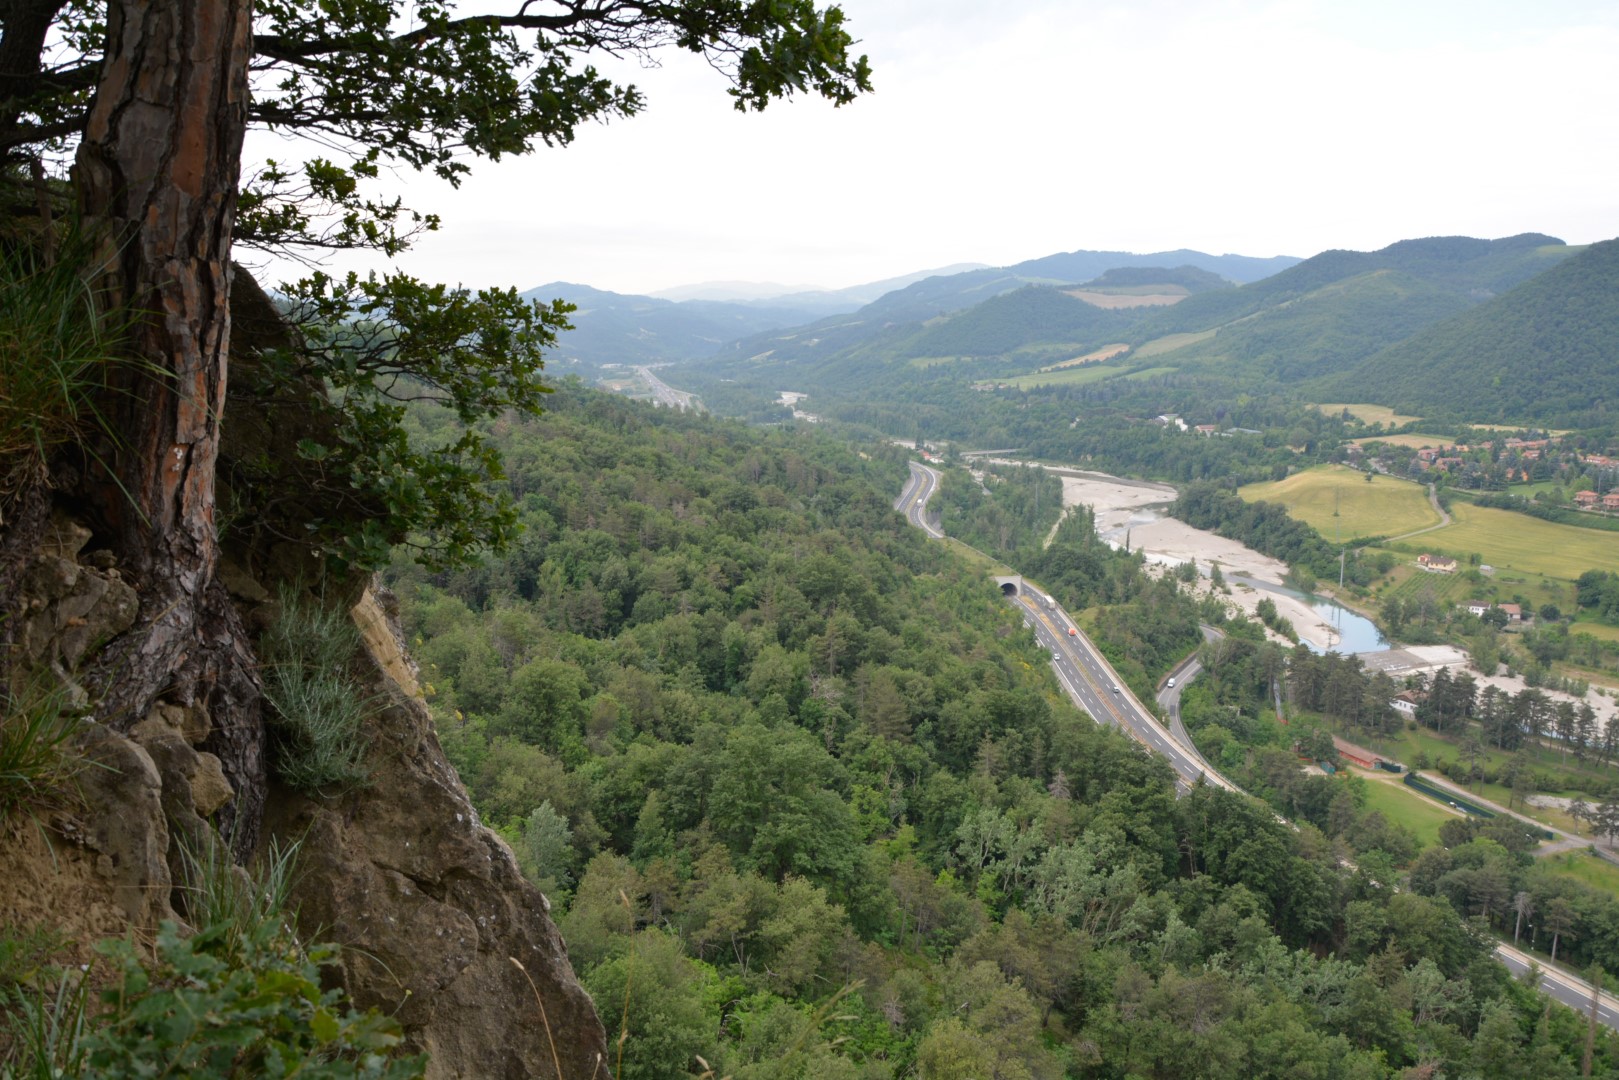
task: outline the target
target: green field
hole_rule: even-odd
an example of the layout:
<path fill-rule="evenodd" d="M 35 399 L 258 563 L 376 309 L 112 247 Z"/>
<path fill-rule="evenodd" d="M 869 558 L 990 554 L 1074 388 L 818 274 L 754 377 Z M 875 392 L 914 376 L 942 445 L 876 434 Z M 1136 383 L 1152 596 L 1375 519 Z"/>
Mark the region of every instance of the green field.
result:
<path fill-rule="evenodd" d="M 1619 867 L 1585 851 L 1578 851 L 1549 856 L 1543 860 L 1543 864 L 1559 873 L 1579 880 L 1586 884 L 1614 895 L 1619 895 Z"/>
<path fill-rule="evenodd" d="M 1447 821 L 1454 820 L 1460 816 L 1418 794 L 1401 783 L 1375 780 L 1365 780 L 1366 809 L 1376 809 L 1388 819 L 1410 829 L 1424 847 L 1438 843 L 1439 828 Z"/>
<path fill-rule="evenodd" d="M 1344 403 L 1322 404 L 1314 406 L 1324 414 L 1339 415 L 1347 409 L 1351 415 L 1368 425 L 1380 423 L 1387 427 L 1395 427 L 1419 421 L 1421 417 L 1398 414 L 1394 409 L 1384 406 L 1368 404 Z"/>
<path fill-rule="evenodd" d="M 1365 536 L 1401 534 L 1436 524 L 1441 520 L 1429 503 L 1425 490 L 1416 484 L 1378 475 L 1368 484 L 1364 474 L 1346 467 L 1330 465 L 1308 469 L 1280 481 L 1247 485 L 1239 489 L 1239 495 L 1250 502 L 1262 500 L 1286 506 L 1290 514 L 1306 522 L 1328 539 L 1341 534 L 1347 540 Z"/>
<path fill-rule="evenodd" d="M 1213 329 L 1199 332 L 1171 334 L 1148 342 L 1137 348 L 1134 355 L 1140 359 L 1164 354 L 1209 339 L 1217 333 Z"/>
<path fill-rule="evenodd" d="M 1375 591 L 1379 601 L 1392 595 L 1407 603 L 1418 602 L 1426 598 L 1441 608 L 1471 598 L 1472 582 L 1461 576 L 1429 573 L 1413 565 L 1396 567 L 1385 584 L 1379 585 Z"/>
<path fill-rule="evenodd" d="M 1048 372 L 1038 372 L 1004 379 L 986 380 L 981 385 L 1004 385 L 1022 389 L 1039 386 L 1080 385 L 1098 382 L 1123 374 L 1120 368 L 1093 365 Z"/>
<path fill-rule="evenodd" d="M 1570 633 L 1585 633 L 1606 641 L 1619 641 L 1619 627 L 1595 622 L 1576 622 L 1570 626 Z"/>
<path fill-rule="evenodd" d="M 1603 532 L 1562 525 L 1504 510 L 1474 506 L 1457 501 L 1452 507 L 1454 524 L 1434 531 L 1421 539 L 1451 554 L 1479 553 L 1483 561 L 1501 571 L 1518 571 L 1571 581 L 1590 569 L 1619 570 L 1619 541 Z"/>

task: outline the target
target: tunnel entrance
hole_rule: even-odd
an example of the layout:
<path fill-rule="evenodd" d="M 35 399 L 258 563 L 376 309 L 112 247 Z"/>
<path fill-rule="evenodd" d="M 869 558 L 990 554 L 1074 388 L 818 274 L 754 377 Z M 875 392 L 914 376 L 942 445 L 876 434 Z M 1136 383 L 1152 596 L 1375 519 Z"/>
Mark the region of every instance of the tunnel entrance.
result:
<path fill-rule="evenodd" d="M 995 576 L 994 580 L 1005 598 L 1016 598 L 1023 590 L 1023 579 L 1018 575 L 1010 575 L 1008 576 Z"/>

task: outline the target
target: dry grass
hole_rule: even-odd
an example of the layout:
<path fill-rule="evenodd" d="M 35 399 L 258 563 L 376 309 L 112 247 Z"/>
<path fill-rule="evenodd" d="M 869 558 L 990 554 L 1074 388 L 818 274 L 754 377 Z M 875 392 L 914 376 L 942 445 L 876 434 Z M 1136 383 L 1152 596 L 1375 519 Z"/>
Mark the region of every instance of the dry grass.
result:
<path fill-rule="evenodd" d="M 1155 306 L 1169 306 L 1184 300 L 1189 293 L 1184 292 L 1176 293 L 1163 291 L 1139 294 L 1124 294 L 1086 290 L 1066 290 L 1066 294 L 1098 308 L 1111 310 Z"/>
<path fill-rule="evenodd" d="M 1338 415 L 1347 409 L 1351 415 L 1367 424 L 1381 423 L 1386 427 L 1400 426 L 1418 421 L 1420 417 L 1399 414 L 1394 409 L 1384 406 L 1360 403 L 1325 403 L 1313 406 L 1325 414 Z"/>
<path fill-rule="evenodd" d="M 1126 344 L 1118 343 L 1105 346 L 1084 355 L 1044 367 L 1041 371 L 1046 372 L 1105 361 L 1128 351 L 1130 347 Z"/>
<path fill-rule="evenodd" d="M 1404 433 L 1406 434 L 1369 436 L 1355 439 L 1351 442 L 1362 445 L 1373 442 L 1381 442 L 1391 445 L 1420 449 L 1425 448 L 1438 448 L 1454 445 L 1456 441 L 1448 437 L 1422 433 Z"/>
<path fill-rule="evenodd" d="M 1199 332 L 1171 334 L 1148 342 L 1137 348 L 1135 355 L 1139 358 L 1145 358 L 1165 354 L 1211 338 L 1216 335 L 1216 330 L 1211 329 Z"/>

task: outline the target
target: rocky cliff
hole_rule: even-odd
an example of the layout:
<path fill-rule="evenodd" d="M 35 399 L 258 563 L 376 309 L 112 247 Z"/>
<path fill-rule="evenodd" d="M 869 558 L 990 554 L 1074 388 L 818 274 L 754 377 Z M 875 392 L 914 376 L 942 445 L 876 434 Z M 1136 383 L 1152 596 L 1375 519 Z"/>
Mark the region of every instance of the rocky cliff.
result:
<path fill-rule="evenodd" d="M 429 1053 L 429 1077 L 588 1077 L 607 1074 L 605 1036 L 590 999 L 575 979 L 544 895 L 523 879 L 508 846 L 481 823 L 437 740 L 385 596 L 362 583 L 302 592 L 312 603 L 341 593 L 363 641 L 347 669 L 356 693 L 370 703 L 364 730 L 366 781 L 300 794 L 269 780 L 261 791 L 233 791 L 230 769 L 211 750 L 221 735 L 205 701 L 160 699 L 141 716 L 98 716 L 91 672 L 138 622 L 142 597 L 111 550 L 42 484 L 7 503 L 0 524 L 0 720 L 14 724 L 22 687 L 45 685 L 53 703 L 77 716 L 71 747 L 81 766 L 65 789 L 0 816 L 0 926 L 8 933 L 44 932 L 61 943 L 57 961 L 88 963 L 96 940 L 128 936 L 151 943 L 162 920 L 183 922 L 184 898 L 176 891 L 184 845 L 194 849 L 251 799 L 253 831 L 258 857 L 276 846 L 298 845 L 292 903 L 303 938 L 337 943 L 341 958 L 326 972 L 360 1007 L 374 1007 L 400 1021 L 408 1049 Z M 218 573 L 249 637 L 271 623 L 287 590 L 307 578 L 311 554 L 279 540 L 273 547 L 228 544 Z"/>

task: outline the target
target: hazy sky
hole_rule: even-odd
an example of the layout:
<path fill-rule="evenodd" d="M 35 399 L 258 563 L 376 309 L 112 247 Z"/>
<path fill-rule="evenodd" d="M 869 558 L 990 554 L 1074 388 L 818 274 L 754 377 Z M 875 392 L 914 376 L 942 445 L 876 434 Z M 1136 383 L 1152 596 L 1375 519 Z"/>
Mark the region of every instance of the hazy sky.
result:
<path fill-rule="evenodd" d="M 1310 255 L 1328 248 L 1373 249 L 1406 237 L 1453 234 L 1493 237 L 1540 230 L 1579 244 L 1619 236 L 1619 5 L 1577 0 L 1225 0 L 999 0 L 843 0 L 850 28 L 873 63 L 875 92 L 840 110 L 809 97 L 743 116 L 731 110 L 721 79 L 697 59 L 667 53 L 662 67 L 629 73 L 650 100 L 641 117 L 583 130 L 572 147 L 477 166 L 459 192 L 411 176 L 406 201 L 443 215 L 444 228 L 405 258 L 405 269 L 439 281 L 525 287 L 562 279 L 631 294 L 716 279 L 842 287 L 966 260 L 996 265 L 1078 248 L 1145 252 L 1180 247 L 1257 256 Z"/>

